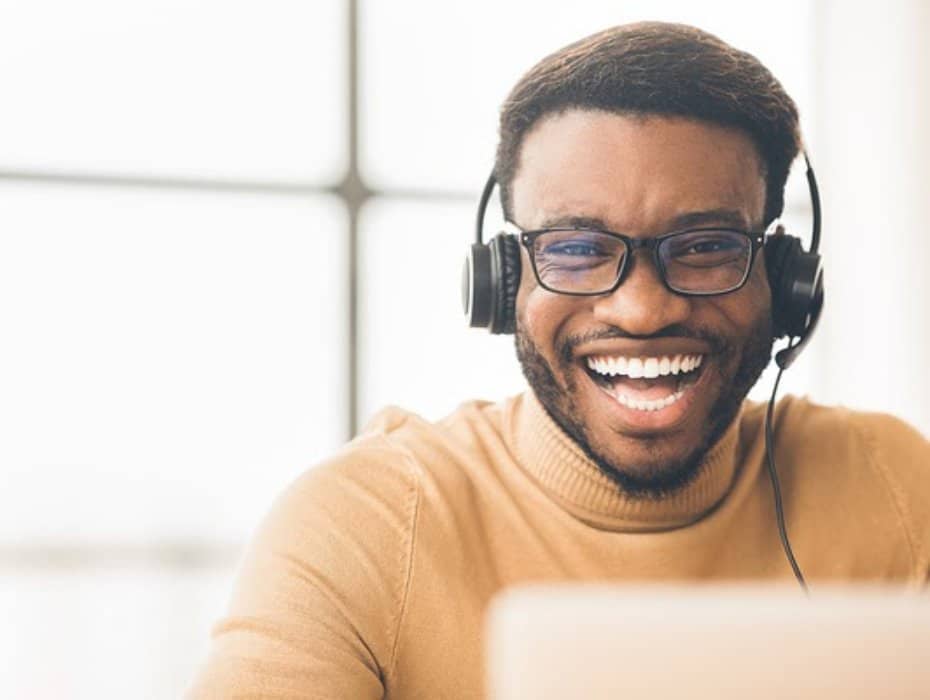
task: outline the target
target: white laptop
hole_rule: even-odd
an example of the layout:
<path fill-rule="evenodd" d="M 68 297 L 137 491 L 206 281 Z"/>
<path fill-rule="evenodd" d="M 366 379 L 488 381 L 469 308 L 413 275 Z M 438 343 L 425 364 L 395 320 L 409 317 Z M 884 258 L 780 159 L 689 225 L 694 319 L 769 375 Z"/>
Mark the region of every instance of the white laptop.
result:
<path fill-rule="evenodd" d="M 930 699 L 930 591 L 922 595 L 889 589 L 823 588 L 814 585 L 809 599 L 799 589 L 734 587 L 695 588 L 576 586 L 539 586 L 509 590 L 492 603 L 488 620 L 487 668 L 489 700 L 639 700 L 701 699 L 734 700 Z"/>

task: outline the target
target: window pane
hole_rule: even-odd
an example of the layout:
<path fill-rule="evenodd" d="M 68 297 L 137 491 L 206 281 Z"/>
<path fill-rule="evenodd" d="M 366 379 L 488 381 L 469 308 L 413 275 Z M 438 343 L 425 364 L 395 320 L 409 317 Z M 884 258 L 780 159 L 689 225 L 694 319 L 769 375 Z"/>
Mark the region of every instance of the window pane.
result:
<path fill-rule="evenodd" d="M 479 398 L 496 400 L 521 391 L 524 384 L 515 356 L 512 336 L 496 336 L 466 327 L 461 306 L 460 293 L 461 267 L 472 237 L 473 206 L 466 204 L 434 203 L 381 199 L 364 208 L 361 224 L 360 251 L 360 416 L 364 421 L 386 404 L 400 405 L 431 419 L 440 418 L 465 400 Z"/>
<path fill-rule="evenodd" d="M 169 176 L 328 181 L 338 178 L 345 164 L 345 3 L 340 0 L 297 1 L 189 0 L 0 0 L 0 82 L 3 86 L 3 108 L 0 112 L 0 169 L 46 169 Z"/>
<path fill-rule="evenodd" d="M 5 436 L 0 442 L 0 538 L 6 543 L 30 543 L 38 539 L 74 541 L 130 541 L 187 536 L 237 540 L 245 535 L 288 479 L 333 449 L 345 438 L 345 216 L 334 199 L 4 184 L 0 188 L 4 220 L 0 238 L 0 414 Z"/>
<path fill-rule="evenodd" d="M 363 1 L 361 99 L 363 117 L 361 158 L 364 172 L 377 186 L 422 187 L 471 191 L 481 186 L 493 162 L 498 110 L 507 93 L 523 72 L 545 55 L 578 38 L 613 25 L 643 19 L 682 21 L 700 26 L 757 55 L 775 74 L 802 107 L 806 123 L 811 123 L 810 0 L 793 0 L 765 5 L 717 0 L 695 3 L 688 0 L 629 0 L 622 3 L 606 3 L 601 0 L 578 0 L 567 12 L 564 4 L 522 0 L 504 3 L 482 0 L 466 3 L 440 3 L 424 0 L 384 3 Z"/>
<path fill-rule="evenodd" d="M 0 677 L 0 698 L 42 700 L 93 700 L 127 698 L 138 700 L 161 700 L 181 697 L 208 650 L 210 629 L 222 612 L 229 597 L 231 570 L 160 571 L 118 570 L 59 572 L 27 572 L 0 576 L 0 655 L 5 665 Z"/>

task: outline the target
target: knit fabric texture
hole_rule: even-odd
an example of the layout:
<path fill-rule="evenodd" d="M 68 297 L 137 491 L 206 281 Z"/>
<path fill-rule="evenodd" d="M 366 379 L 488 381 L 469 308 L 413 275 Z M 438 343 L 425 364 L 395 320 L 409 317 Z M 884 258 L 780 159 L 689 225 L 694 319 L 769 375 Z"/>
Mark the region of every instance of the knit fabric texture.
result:
<path fill-rule="evenodd" d="M 779 541 L 770 480 L 765 468 L 764 405 L 746 402 L 737 418 L 707 455 L 695 481 L 679 493 L 663 499 L 632 498 L 624 494 L 549 417 L 531 391 L 501 403 L 471 402 L 436 424 L 395 408 L 387 409 L 331 460 L 307 470 L 276 502 L 246 552 L 227 614 L 214 628 L 212 649 L 189 693 L 189 698 L 463 699 L 484 697 L 483 625 L 489 600 L 507 586 L 532 582 L 791 582 L 794 578 Z M 785 397 L 776 405 L 774 445 L 790 542 L 813 592 L 821 584 L 845 582 L 894 583 L 926 590 L 930 576 L 930 441 L 894 417 L 819 406 L 804 399 Z"/>

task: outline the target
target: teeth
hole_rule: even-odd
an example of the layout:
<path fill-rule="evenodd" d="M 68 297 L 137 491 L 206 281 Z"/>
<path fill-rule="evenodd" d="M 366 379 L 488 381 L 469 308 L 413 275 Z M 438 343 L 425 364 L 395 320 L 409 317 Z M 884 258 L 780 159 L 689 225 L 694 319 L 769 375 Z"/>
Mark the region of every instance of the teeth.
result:
<path fill-rule="evenodd" d="M 629 358 L 621 356 L 588 356 L 587 361 L 589 368 L 602 375 L 609 376 L 621 375 L 633 378 L 654 378 L 671 374 L 676 375 L 693 371 L 702 364 L 703 355 L 676 355 L 657 357 L 635 357 Z"/>
<path fill-rule="evenodd" d="M 671 371 L 671 360 L 667 357 L 662 357 L 659 363 L 659 374 L 665 376 L 663 375 L 668 375 Z"/>
<path fill-rule="evenodd" d="M 618 394 L 616 398 L 618 402 L 632 409 L 650 412 L 660 410 L 676 402 L 684 393 L 684 391 L 678 391 L 662 399 L 652 400 L 644 400 L 632 398 L 622 394 Z"/>

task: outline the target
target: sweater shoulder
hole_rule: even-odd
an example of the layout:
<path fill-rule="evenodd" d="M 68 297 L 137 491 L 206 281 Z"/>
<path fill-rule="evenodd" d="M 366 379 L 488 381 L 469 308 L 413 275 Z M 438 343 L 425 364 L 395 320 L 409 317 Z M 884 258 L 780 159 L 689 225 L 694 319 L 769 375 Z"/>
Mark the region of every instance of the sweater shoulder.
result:
<path fill-rule="evenodd" d="M 360 436 L 346 447 L 349 451 L 360 450 L 366 451 L 377 450 L 385 454 L 403 455 L 418 479 L 451 478 L 466 478 L 474 463 L 486 463 L 489 455 L 511 451 L 508 427 L 520 397 L 497 403 L 479 400 L 465 402 L 454 411 L 440 420 L 430 421 L 414 413 L 394 407 L 385 408 L 371 420 Z"/>
<path fill-rule="evenodd" d="M 495 405 L 486 401 L 472 401 L 463 404 L 453 413 L 439 421 L 430 421 L 413 412 L 390 405 L 375 414 L 354 439 L 347 443 L 328 459 L 305 471 L 291 489 L 302 492 L 304 484 L 313 486 L 312 491 L 325 500 L 355 492 L 361 484 L 366 484 L 385 500 L 402 501 L 408 498 L 411 491 L 421 491 L 423 475 L 430 470 L 436 451 L 450 455 L 470 444 L 480 441 L 477 433 L 489 430 L 495 432 Z"/>
<path fill-rule="evenodd" d="M 930 441 L 915 428 L 901 419 L 889 413 L 861 411 L 842 406 L 821 405 L 807 397 L 788 395 L 778 401 L 775 410 L 774 429 L 776 433 L 790 434 L 798 438 L 797 442 L 812 443 L 833 447 L 843 444 L 863 450 L 881 450 L 884 456 L 908 471 L 914 471 L 918 479 L 930 484 L 930 465 L 926 462 L 930 453 Z M 764 402 L 747 401 L 743 414 L 744 429 L 762 430 L 767 406 Z"/>
<path fill-rule="evenodd" d="M 840 406 L 827 406 L 816 403 L 805 397 L 788 396 L 779 403 L 776 429 L 800 437 L 805 443 L 816 447 L 819 452 L 846 457 L 843 462 L 855 468 L 883 472 L 893 483 L 915 487 L 909 491 L 924 501 L 930 492 L 930 441 L 914 427 L 896 416 L 887 413 L 862 411 Z M 759 414 L 764 417 L 763 407 Z"/>
<path fill-rule="evenodd" d="M 906 538 L 914 565 L 922 572 L 930 571 L 930 441 L 910 424 L 891 414 L 820 405 L 808 399 L 788 396 L 779 402 L 776 420 L 776 443 L 789 457 L 786 467 L 794 472 L 798 482 L 816 482 L 819 495 L 856 504 L 856 517 L 862 521 L 875 523 L 895 521 Z M 760 406 L 759 417 L 764 420 L 764 406 Z"/>
<path fill-rule="evenodd" d="M 384 437 L 405 421 L 394 415 L 385 431 L 362 435 L 328 459 L 303 473 L 278 496 L 246 550 L 227 615 L 215 628 L 212 655 L 197 681 L 194 697 L 257 697 L 272 687 L 283 697 L 304 697 L 307 679 L 313 679 L 320 697 L 382 697 L 384 680 L 394 663 L 398 634 L 406 607 L 420 490 L 416 469 L 403 452 L 396 449 Z"/>

